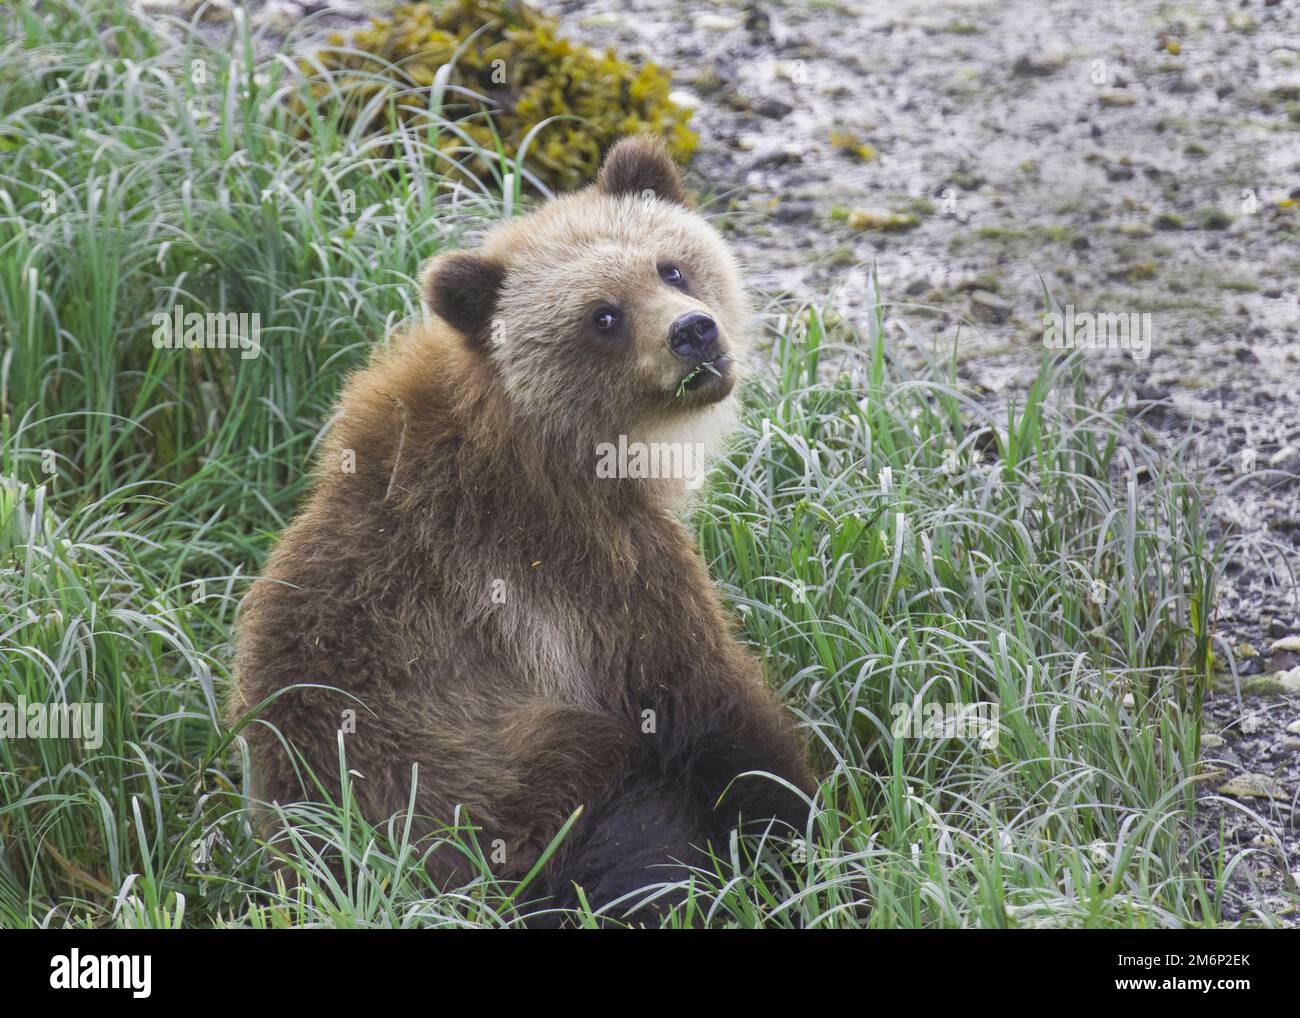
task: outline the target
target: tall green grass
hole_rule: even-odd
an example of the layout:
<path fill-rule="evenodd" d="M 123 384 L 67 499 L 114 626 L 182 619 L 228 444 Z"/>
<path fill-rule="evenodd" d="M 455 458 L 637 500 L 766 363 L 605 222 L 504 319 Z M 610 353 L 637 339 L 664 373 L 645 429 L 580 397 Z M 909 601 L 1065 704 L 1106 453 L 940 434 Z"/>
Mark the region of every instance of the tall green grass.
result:
<path fill-rule="evenodd" d="M 0 66 L 0 702 L 103 702 L 105 741 L 0 740 L 0 926 L 493 926 L 520 923 L 534 889 L 498 883 L 459 817 L 440 835 L 479 861 L 481 876 L 460 889 L 431 887 L 402 816 L 373 827 L 348 804 L 286 807 L 282 833 L 266 842 L 252 828 L 241 739 L 219 720 L 234 606 L 299 497 L 306 467 L 344 373 L 416 307 L 412 274 L 426 256 L 499 213 L 504 176 L 467 191 L 430 163 L 429 137 L 403 136 L 404 158 L 389 162 L 306 103 L 293 66 L 257 60 L 238 22 L 228 46 L 209 48 L 179 24 L 168 40 L 111 6 L 59 3 L 13 12 Z M 1232 860 L 1195 832 L 1191 813 L 1214 584 L 1198 496 L 1176 453 L 1135 423 L 1087 405 L 1079 360 L 1046 363 L 1026 398 L 995 414 L 964 393 L 945 358 L 906 369 L 885 337 L 887 320 L 907 325 L 881 302 L 856 330 L 808 307 L 770 324 L 772 366 L 747 389 L 744 430 L 694 519 L 701 547 L 776 685 L 808 727 L 823 788 L 807 831 L 723 845 L 714 866 L 697 874 L 681 922 L 752 926 L 1214 926 Z M 263 356 L 154 350 L 149 317 L 179 301 L 196 309 L 261 313 Z M 919 737 L 893 731 L 896 704 L 998 704 L 997 736 Z"/>
<path fill-rule="evenodd" d="M 340 131 L 339 114 L 318 110 L 291 62 L 256 60 L 244 21 L 237 18 L 226 47 L 208 47 L 183 23 L 169 25 L 179 40 L 165 41 L 115 4 L 52 3 L 13 11 L 0 63 L 0 151 L 6 153 L 0 183 L 0 315 L 4 323 L 3 398 L 12 433 L 27 447 L 53 450 L 60 489 L 102 495 L 128 481 L 180 484 L 166 497 L 189 520 L 220 514 L 280 526 L 295 496 L 301 467 L 334 394 L 339 370 L 363 361 L 368 347 L 418 308 L 412 274 L 428 256 L 500 208 L 490 180 L 477 191 L 450 180 L 431 144 L 438 132 L 456 130 L 434 112 L 400 136 L 400 159 L 389 145 Z M 259 314 L 262 356 L 247 361 L 227 351 L 155 350 L 151 317 L 178 304 L 190 311 Z"/>

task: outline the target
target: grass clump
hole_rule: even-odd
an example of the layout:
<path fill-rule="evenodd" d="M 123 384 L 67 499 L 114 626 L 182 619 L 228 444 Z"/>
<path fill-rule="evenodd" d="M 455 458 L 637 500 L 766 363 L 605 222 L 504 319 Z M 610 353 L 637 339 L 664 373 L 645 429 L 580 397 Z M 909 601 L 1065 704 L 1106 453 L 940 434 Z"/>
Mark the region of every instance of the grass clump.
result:
<path fill-rule="evenodd" d="M 557 23 L 518 0 L 452 0 L 443 6 L 429 3 L 405 5 L 348 38 L 336 34 L 328 48 L 302 66 L 328 69 L 328 78 L 311 86 L 317 103 L 341 102 L 347 119 L 369 133 L 387 135 L 394 120 L 408 121 L 434 106 L 456 111 L 456 131 L 446 133 L 435 143 L 469 174 L 481 175 L 488 166 L 478 160 L 461 159 L 462 141 L 521 161 L 535 182 L 555 191 L 575 189 L 592 179 L 607 149 L 622 136 L 647 132 L 662 136 L 673 156 L 684 163 L 693 152 L 698 138 L 688 125 L 692 113 L 669 99 L 670 76 L 651 62 L 635 69 L 609 50 L 602 54 L 560 36 Z"/>
<path fill-rule="evenodd" d="M 428 132 L 440 123 L 433 112 L 396 134 L 400 157 L 349 133 L 337 113 L 316 107 L 304 80 L 278 60 L 257 61 L 242 18 L 225 46 L 208 46 L 184 23 L 170 21 L 167 39 L 116 3 L 59 3 L 11 9 L 0 57 L 0 147 L 6 153 L 0 180 L 0 410 L 29 447 L 49 452 L 54 474 L 33 477 L 61 493 L 98 497 L 137 480 L 166 497 L 190 520 L 218 511 L 251 529 L 283 526 L 304 457 L 333 399 L 338 371 L 363 362 L 372 343 L 419 309 L 414 274 L 422 261 L 501 210 L 499 195 L 491 179 L 469 183 L 430 173 Z M 254 359 L 228 350 L 157 348 L 154 322 L 178 306 L 195 313 L 231 312 L 259 316 L 262 353 Z M 232 485 L 231 464 L 247 483 Z"/>

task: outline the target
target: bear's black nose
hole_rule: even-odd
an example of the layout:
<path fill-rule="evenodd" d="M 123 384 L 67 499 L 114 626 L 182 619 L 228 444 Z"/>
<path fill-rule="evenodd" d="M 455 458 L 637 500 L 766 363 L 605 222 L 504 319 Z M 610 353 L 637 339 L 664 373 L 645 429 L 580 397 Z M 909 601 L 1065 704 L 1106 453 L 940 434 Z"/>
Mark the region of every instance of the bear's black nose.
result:
<path fill-rule="evenodd" d="M 714 359 L 718 352 L 718 332 L 716 324 L 713 319 L 703 312 L 693 311 L 677 319 L 671 327 L 668 339 L 670 347 L 674 353 L 681 357 L 696 361 L 706 361 Z"/>

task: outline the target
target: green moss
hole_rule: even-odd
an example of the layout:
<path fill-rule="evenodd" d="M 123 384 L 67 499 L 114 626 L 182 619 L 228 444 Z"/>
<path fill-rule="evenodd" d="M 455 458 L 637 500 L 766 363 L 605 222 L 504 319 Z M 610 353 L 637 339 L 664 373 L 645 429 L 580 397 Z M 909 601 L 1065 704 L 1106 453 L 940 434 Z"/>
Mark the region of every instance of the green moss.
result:
<path fill-rule="evenodd" d="M 830 133 L 830 141 L 832 145 L 841 150 L 852 154 L 865 163 L 875 158 L 876 152 L 873 146 L 863 142 L 852 132 L 839 130 L 835 130 Z"/>
<path fill-rule="evenodd" d="M 919 217 L 911 213 L 900 213 L 885 209 L 869 209 L 865 210 L 849 209 L 837 206 L 831 209 L 830 216 L 832 220 L 846 222 L 849 227 L 855 230 L 883 230 L 890 231 L 911 229 L 919 224 Z"/>
<path fill-rule="evenodd" d="M 1275 675 L 1259 675 L 1240 678 L 1240 691 L 1243 696 L 1260 695 L 1276 695 L 1286 692 L 1285 688 Z M 1230 674 L 1220 673 L 1214 677 L 1213 685 L 1217 691 L 1235 693 L 1237 689 L 1237 684 L 1232 678 Z"/>
<path fill-rule="evenodd" d="M 329 41 L 336 47 L 316 55 L 333 80 L 315 79 L 310 86 L 313 99 L 320 106 L 344 102 L 344 121 L 351 126 L 364 114 L 367 133 L 387 133 L 394 117 L 423 129 L 435 91 L 444 95 L 442 112 L 478 146 L 495 153 L 499 141 L 506 156 L 514 158 L 531 130 L 550 118 L 561 117 L 540 130 L 526 149 L 526 167 L 551 188 L 564 191 L 582 185 L 594 175 L 606 150 L 620 137 L 640 132 L 661 135 L 677 161 L 689 160 L 698 138 L 687 124 L 692 113 L 669 100 L 670 75 L 650 62 L 636 69 L 609 50 L 602 54 L 558 36 L 558 24 L 518 0 L 454 0 L 441 6 L 429 3 L 405 5 L 348 38 L 336 36 Z M 465 141 L 447 130 L 438 147 L 464 161 Z M 441 66 L 452 64 L 447 91 L 431 88 Z M 465 167 L 474 172 L 486 171 L 493 160 L 483 158 Z M 469 97 L 454 88 L 469 89 L 484 100 Z"/>

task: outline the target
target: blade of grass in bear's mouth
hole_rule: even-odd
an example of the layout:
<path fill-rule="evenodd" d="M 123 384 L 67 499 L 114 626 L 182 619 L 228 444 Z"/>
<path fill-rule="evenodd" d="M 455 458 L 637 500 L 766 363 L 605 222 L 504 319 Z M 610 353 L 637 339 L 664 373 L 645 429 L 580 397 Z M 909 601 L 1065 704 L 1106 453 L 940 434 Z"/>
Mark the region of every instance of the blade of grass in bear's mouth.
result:
<path fill-rule="evenodd" d="M 682 378 L 676 393 L 677 398 L 683 396 L 695 379 L 706 371 L 710 372 L 721 378 L 723 374 L 716 368 L 714 361 L 707 361 L 695 366 Z"/>

